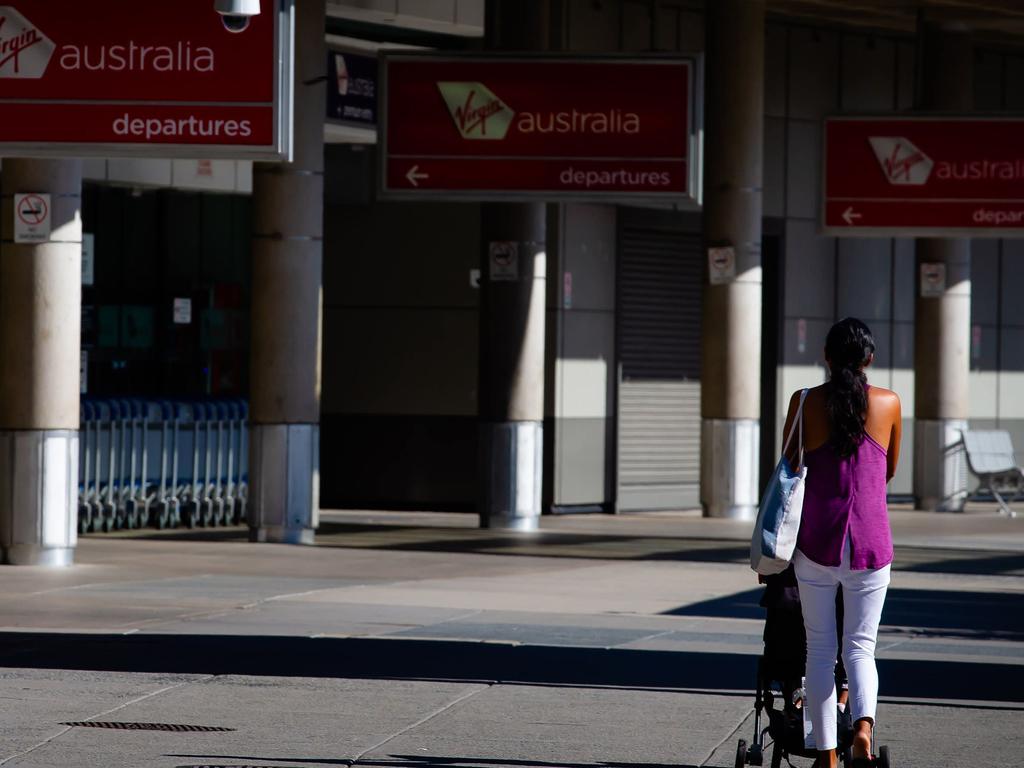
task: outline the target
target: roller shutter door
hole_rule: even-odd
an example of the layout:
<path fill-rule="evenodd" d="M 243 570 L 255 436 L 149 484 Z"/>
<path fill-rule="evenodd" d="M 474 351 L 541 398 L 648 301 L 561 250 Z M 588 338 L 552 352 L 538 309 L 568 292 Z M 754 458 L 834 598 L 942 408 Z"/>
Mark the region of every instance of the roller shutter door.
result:
<path fill-rule="evenodd" d="M 626 212 L 620 219 L 618 301 L 617 319 L 620 380 L 618 390 L 618 507 L 621 511 L 694 508 L 699 505 L 701 292 L 703 275 L 700 232 L 686 231 L 665 211 L 663 222 L 652 221 L 649 215 L 634 224 Z"/>

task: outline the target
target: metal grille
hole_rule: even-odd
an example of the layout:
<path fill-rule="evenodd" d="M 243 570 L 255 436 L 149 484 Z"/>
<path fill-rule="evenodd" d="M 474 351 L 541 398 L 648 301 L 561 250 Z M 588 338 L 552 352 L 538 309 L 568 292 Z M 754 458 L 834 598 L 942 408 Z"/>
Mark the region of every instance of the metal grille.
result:
<path fill-rule="evenodd" d="M 97 721 L 62 722 L 63 725 L 74 727 L 97 728 L 119 730 L 136 730 L 182 732 L 225 732 L 237 730 L 233 728 L 211 726 L 180 724 L 133 722 Z"/>
<path fill-rule="evenodd" d="M 702 269 L 700 234 L 670 228 L 625 225 L 620 230 L 618 331 L 621 372 L 618 409 L 619 509 L 658 509 L 691 507 L 698 503 L 700 439 L 700 385 Z"/>

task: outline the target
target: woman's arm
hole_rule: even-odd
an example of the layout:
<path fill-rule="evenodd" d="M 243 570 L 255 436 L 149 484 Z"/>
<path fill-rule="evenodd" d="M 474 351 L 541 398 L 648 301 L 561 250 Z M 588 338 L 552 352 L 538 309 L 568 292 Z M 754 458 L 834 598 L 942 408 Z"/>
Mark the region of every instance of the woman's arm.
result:
<path fill-rule="evenodd" d="M 893 403 L 891 407 L 892 421 L 889 443 L 887 451 L 887 482 L 892 480 L 896 472 L 900 453 L 902 430 L 902 421 L 901 404 L 898 395 L 893 393 Z"/>

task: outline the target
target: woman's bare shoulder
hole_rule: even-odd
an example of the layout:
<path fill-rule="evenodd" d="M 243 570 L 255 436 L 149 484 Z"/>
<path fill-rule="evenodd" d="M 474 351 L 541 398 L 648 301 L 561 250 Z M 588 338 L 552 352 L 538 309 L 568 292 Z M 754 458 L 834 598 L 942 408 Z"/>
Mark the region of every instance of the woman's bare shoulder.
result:
<path fill-rule="evenodd" d="M 888 389 L 872 385 L 869 391 L 869 404 L 890 413 L 895 417 L 901 412 L 901 404 L 899 396 L 896 392 Z"/>
<path fill-rule="evenodd" d="M 898 403 L 900 399 L 896 392 L 888 389 L 872 385 L 869 391 L 869 396 L 880 400 Z"/>

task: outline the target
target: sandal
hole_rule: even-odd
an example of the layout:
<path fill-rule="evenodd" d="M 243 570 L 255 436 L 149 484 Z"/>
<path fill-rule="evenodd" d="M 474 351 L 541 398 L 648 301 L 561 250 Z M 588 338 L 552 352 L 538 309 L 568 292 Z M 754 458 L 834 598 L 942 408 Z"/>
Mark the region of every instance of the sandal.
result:
<path fill-rule="evenodd" d="M 877 759 L 874 757 L 854 757 L 847 768 L 876 768 L 877 764 Z"/>

